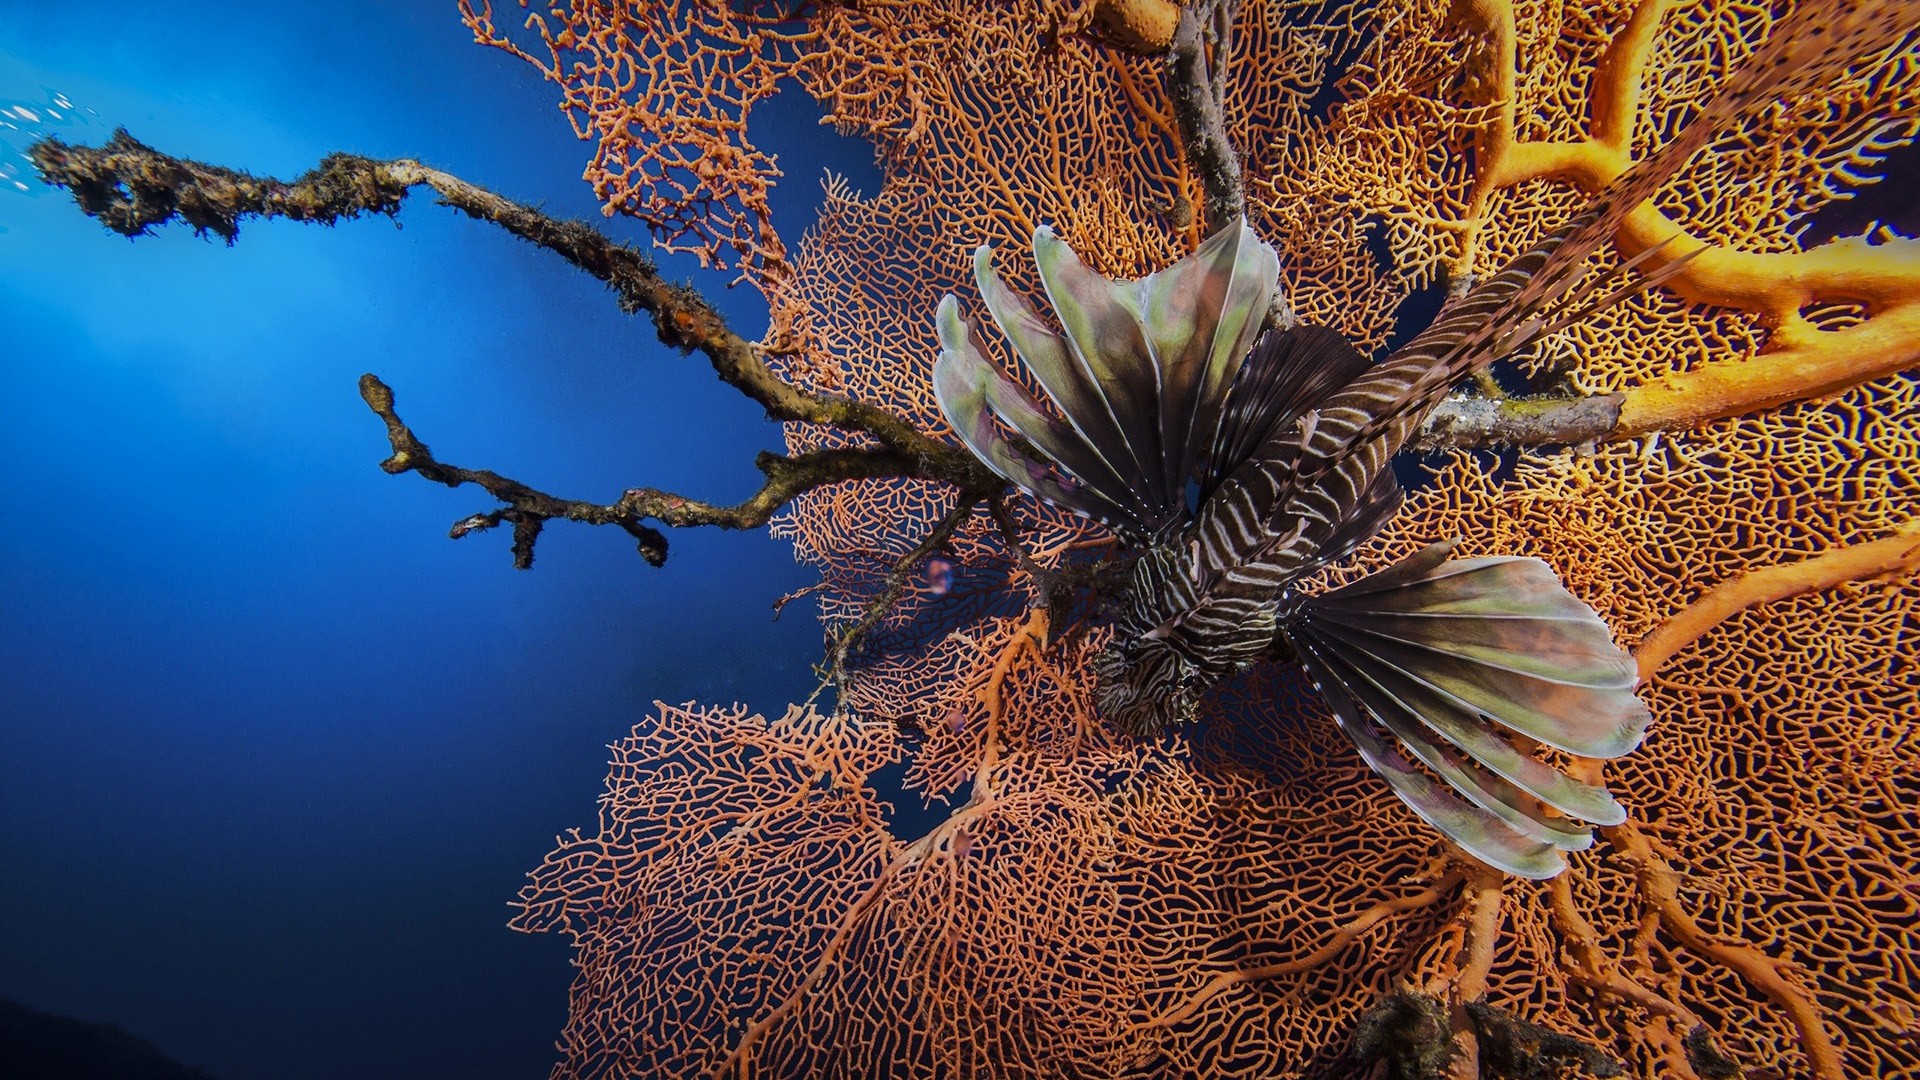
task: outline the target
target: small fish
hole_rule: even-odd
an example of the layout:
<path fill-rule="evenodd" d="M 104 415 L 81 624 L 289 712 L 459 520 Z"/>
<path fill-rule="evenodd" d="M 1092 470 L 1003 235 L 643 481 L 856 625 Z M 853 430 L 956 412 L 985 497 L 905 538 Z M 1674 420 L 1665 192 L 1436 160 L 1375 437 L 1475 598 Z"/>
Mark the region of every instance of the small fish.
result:
<path fill-rule="evenodd" d="M 927 560 L 925 571 L 928 591 L 938 596 L 944 596 L 951 590 L 953 577 L 953 563 L 945 558 L 935 556 Z"/>
<path fill-rule="evenodd" d="M 946 725 L 953 734 L 958 735 L 963 733 L 966 725 L 966 712 L 959 708 L 952 708 L 946 712 L 943 719 Z"/>

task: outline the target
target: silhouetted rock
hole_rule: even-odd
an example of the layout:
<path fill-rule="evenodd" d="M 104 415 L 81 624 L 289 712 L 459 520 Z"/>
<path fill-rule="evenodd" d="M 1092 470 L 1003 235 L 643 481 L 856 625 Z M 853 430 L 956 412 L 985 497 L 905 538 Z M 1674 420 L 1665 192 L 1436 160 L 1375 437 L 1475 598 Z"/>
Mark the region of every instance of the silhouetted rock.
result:
<path fill-rule="evenodd" d="M 213 1080 L 209 1073 L 174 1061 L 151 1044 L 110 1024 L 90 1022 L 38 1012 L 14 1001 L 0 999 L 0 1075 L 12 1080 Z"/>

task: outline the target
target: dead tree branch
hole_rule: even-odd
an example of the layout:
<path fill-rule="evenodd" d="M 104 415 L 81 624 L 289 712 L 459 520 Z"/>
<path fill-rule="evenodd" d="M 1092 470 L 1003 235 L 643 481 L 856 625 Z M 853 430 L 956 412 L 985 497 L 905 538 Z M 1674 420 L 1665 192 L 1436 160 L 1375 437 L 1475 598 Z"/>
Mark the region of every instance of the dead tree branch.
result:
<path fill-rule="evenodd" d="M 648 257 L 580 222 L 561 220 L 413 160 L 379 161 L 347 154 L 330 154 L 319 166 L 289 183 L 167 155 L 142 144 L 121 128 L 100 148 L 78 147 L 49 137 L 29 150 L 46 183 L 68 188 L 81 210 L 120 234 L 137 238 L 174 219 L 233 244 L 243 219 L 281 217 L 330 225 L 367 214 L 396 215 L 413 187 L 427 185 L 448 205 L 559 255 L 612 287 L 623 310 L 648 313 L 663 344 L 704 353 L 720 378 L 763 406 L 772 419 L 830 425 L 869 436 L 879 444 L 788 457 L 763 453 L 756 463 L 767 479 L 759 493 L 737 506 L 719 506 L 648 488 L 633 489 L 609 506 L 558 499 L 489 472 L 460 469 L 437 462 L 392 412 L 392 392 L 371 375 L 362 379 L 362 394 L 387 423 L 394 452 L 384 465 L 390 473 L 411 471 L 448 485 L 478 483 L 507 506 L 463 521 L 453 535 L 513 522 L 516 566 L 530 566 L 534 541 L 547 519 L 562 518 L 594 524 L 618 524 L 637 540 L 644 558 L 657 566 L 666 554 L 665 538 L 642 520 L 673 526 L 756 527 L 797 494 L 825 484 L 875 477 L 909 477 L 943 481 L 969 491 L 996 489 L 1000 482 L 966 451 L 940 443 L 876 405 L 803 391 L 774 373 L 760 348 L 729 330 L 723 317 L 694 288 L 667 282 Z"/>
<path fill-rule="evenodd" d="M 1209 234 L 1245 216 L 1245 197 L 1238 160 L 1225 129 L 1224 98 L 1233 0 L 1202 0 L 1181 10 L 1168 57 L 1166 82 L 1188 161 L 1205 189 L 1204 231 Z"/>
<path fill-rule="evenodd" d="M 534 543 L 547 521 L 557 518 L 589 524 L 618 526 L 634 537 L 645 560 L 658 567 L 668 552 L 665 535 L 645 523 L 650 520 L 674 527 L 710 525 L 733 529 L 758 528 L 791 499 L 814 488 L 844 481 L 909 474 L 912 462 L 887 449 L 817 451 L 791 457 L 762 452 L 755 463 L 767 479 L 755 494 L 737 505 L 721 506 L 651 488 L 629 489 L 614 503 L 604 505 L 555 497 L 488 470 L 473 470 L 441 462 L 397 415 L 392 390 L 373 374 L 360 377 L 360 394 L 386 425 L 392 453 L 380 466 L 391 475 L 414 472 L 426 479 L 452 487 L 475 483 L 506 506 L 493 511 L 473 515 L 454 524 L 450 534 L 454 538 L 507 523 L 513 524 L 515 567 L 530 568 Z"/>
<path fill-rule="evenodd" d="M 1580 397 L 1526 397 L 1516 398 L 1452 397 L 1436 408 L 1403 448 L 1417 453 L 1450 448 L 1523 447 L 1580 445 L 1627 436 L 1617 428 L 1625 395 L 1615 393 Z"/>

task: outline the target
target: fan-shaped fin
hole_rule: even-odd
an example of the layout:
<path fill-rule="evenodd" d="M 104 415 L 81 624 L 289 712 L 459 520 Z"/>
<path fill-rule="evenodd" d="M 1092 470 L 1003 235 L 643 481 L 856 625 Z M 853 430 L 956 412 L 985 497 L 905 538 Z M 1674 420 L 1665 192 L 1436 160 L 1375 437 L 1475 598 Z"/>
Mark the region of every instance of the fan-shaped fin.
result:
<path fill-rule="evenodd" d="M 1372 730 L 1367 710 L 1336 676 L 1320 643 L 1303 639 L 1300 656 L 1343 731 L 1351 738 L 1362 758 L 1418 816 L 1475 857 L 1505 872 L 1536 880 L 1554 877 L 1566 867 L 1559 846 L 1518 830 L 1504 819 L 1457 797 L 1416 768 Z"/>
<path fill-rule="evenodd" d="M 1336 590 L 1313 603 L 1315 615 L 1402 642 L 1543 678 L 1599 688 L 1630 688 L 1638 679 L 1633 659 L 1613 644 L 1610 629 L 1589 607 L 1564 590 L 1551 568 L 1535 558 L 1498 557 L 1452 560 L 1391 590 L 1351 594 Z"/>
<path fill-rule="evenodd" d="M 1345 666 L 1393 700 L 1407 714 L 1488 769 L 1521 790 L 1569 816 L 1601 825 L 1614 825 L 1626 820 L 1625 810 L 1604 789 L 1575 780 L 1537 758 L 1517 750 L 1474 711 L 1388 667 L 1360 666 L 1348 661 Z M 1350 661 L 1352 654 L 1343 654 L 1342 659 Z"/>
<path fill-rule="evenodd" d="M 1103 490 L 1126 489 L 1125 497 L 1115 501 L 1139 515 L 1142 529 L 1152 514 L 1138 485 L 1129 481 L 1136 467 L 1130 450 L 1097 381 L 1085 370 L 1065 339 L 1048 326 L 1028 302 L 1006 286 L 993 270 L 991 246 L 983 245 L 976 250 L 974 260 L 975 279 L 990 314 L 1071 427 L 1082 436 L 1104 469 L 1097 487 Z"/>
<path fill-rule="evenodd" d="M 1535 559 L 1501 558 L 1433 562 L 1431 548 L 1408 560 L 1421 570 L 1410 574 L 1406 563 L 1387 571 L 1395 577 L 1387 588 L 1367 580 L 1305 602 L 1301 624 L 1338 647 L 1343 658 L 1357 665 L 1386 668 L 1505 726 L 1554 747 L 1589 757 L 1615 758 L 1637 747 L 1651 715 L 1631 690 L 1636 676 L 1631 658 L 1614 645 L 1603 621 L 1561 587 L 1550 568 Z"/>
<path fill-rule="evenodd" d="M 1299 324 L 1288 330 L 1271 329 L 1259 336 L 1227 395 L 1219 426 L 1208 456 L 1202 484 L 1202 500 L 1276 433 L 1293 428 L 1298 417 L 1365 372 L 1372 362 L 1335 331 L 1327 327 Z"/>
<path fill-rule="evenodd" d="M 1384 689 L 1383 685 L 1339 652 L 1316 645 L 1315 656 L 1372 717 L 1394 735 L 1403 746 L 1458 793 L 1528 837 L 1568 850 L 1582 850 L 1591 845 L 1592 831 L 1543 813 L 1536 798 L 1464 757 L 1449 745 L 1436 740 L 1430 727 L 1405 702 Z"/>
<path fill-rule="evenodd" d="M 1115 508 L 1129 505 L 1131 490 L 1116 480 L 1098 455 L 1076 431 L 1054 418 L 1023 388 L 988 361 L 973 325 L 960 316 L 957 302 L 949 305 L 943 301 L 936 315 L 943 350 L 952 354 L 968 373 L 968 381 L 981 388 L 987 405 L 1005 424 L 1078 483 L 1093 490 Z"/>
<path fill-rule="evenodd" d="M 988 407 L 989 387 L 997 375 L 970 339 L 970 328 L 958 314 L 957 301 L 949 295 L 941 303 L 939 318 L 945 347 L 933 367 L 934 394 L 944 416 L 973 454 L 1008 481 L 1049 502 L 1095 518 L 1121 531 L 1129 526 L 1131 517 L 1094 491 L 1082 485 L 1052 463 L 1015 444 L 997 429 Z"/>
<path fill-rule="evenodd" d="M 1243 219 L 1218 231 L 1189 255 L 1170 266 L 1129 285 L 1116 286 L 1116 296 L 1133 312 L 1156 356 L 1161 377 L 1159 411 L 1167 488 L 1181 499 L 1197 460 L 1207 453 L 1222 416 L 1222 406 L 1261 328 L 1277 287 L 1279 260 L 1273 249 L 1258 239 Z"/>
<path fill-rule="evenodd" d="M 1040 278 L 1075 356 L 1099 388 L 1107 408 L 1126 443 L 1130 460 L 1152 506 L 1171 509 L 1175 504 L 1165 479 L 1158 409 L 1161 380 L 1158 360 L 1137 319 L 1117 294 L 1117 283 L 1086 268 L 1068 244 L 1043 225 L 1034 232 L 1033 251 Z"/>

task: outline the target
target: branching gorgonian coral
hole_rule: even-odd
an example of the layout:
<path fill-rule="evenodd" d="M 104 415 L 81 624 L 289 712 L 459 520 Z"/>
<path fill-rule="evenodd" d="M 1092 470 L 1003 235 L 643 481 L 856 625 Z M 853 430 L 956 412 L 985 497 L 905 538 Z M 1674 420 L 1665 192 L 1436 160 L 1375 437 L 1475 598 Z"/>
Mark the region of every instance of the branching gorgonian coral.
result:
<path fill-rule="evenodd" d="M 417 183 L 614 283 L 621 300 L 788 423 L 789 453 L 766 458 L 763 491 L 735 508 L 645 488 L 593 504 L 433 460 L 376 379 L 364 387 L 394 446 L 390 470 L 482 487 L 502 505 L 462 525 L 513 525 L 523 562 L 547 520 L 616 524 L 657 558 L 663 526 L 773 524 L 819 574 L 839 701 L 768 720 L 730 708 L 663 705 L 618 746 L 598 829 L 571 835 L 533 875 L 516 926 L 572 933 L 581 967 L 556 1075 L 1351 1076 L 1356 1052 L 1457 1076 L 1617 1060 L 1640 1076 L 1920 1076 L 1920 881 L 1914 505 L 1920 474 L 1920 244 L 1886 227 L 1803 249 L 1801 228 L 1920 133 L 1920 45 L 1898 17 L 1849 4 L 1504 0 L 1075 0 L 726 4 L 648 0 L 545 8 L 501 22 L 483 2 L 462 4 L 471 29 L 543 70 L 592 153 L 587 176 L 610 211 L 636 214 L 665 243 L 735 267 L 769 300 L 773 330 L 747 343 L 633 252 L 416 163 L 340 158 L 288 185 L 178 161 L 126 140 L 98 151 L 49 146 L 40 164 L 106 220 L 136 231 L 173 215 L 227 234 L 242 215 L 392 212 Z M 1437 568 L 1423 548 L 1454 536 L 1459 565 L 1500 576 L 1539 559 L 1564 585 L 1530 581 L 1578 623 L 1590 607 L 1633 653 L 1651 725 L 1639 750 L 1605 762 L 1480 718 L 1357 654 L 1341 605 L 1378 619 L 1368 581 Z M 1194 409 L 1083 411 L 1007 300 L 1050 290 L 1019 266 L 978 286 L 1016 348 L 947 320 L 943 369 L 938 299 L 974 296 L 975 248 L 1024 244 L 1042 225 L 1087 262 L 1083 285 L 1169 273 L 1242 215 L 1230 263 L 1272 245 L 1286 303 L 1224 319 L 1206 363 L 1236 362 L 1255 316 L 1285 327 L 1238 372 L 1275 391 L 1238 411 L 1222 368 L 1194 384 Z M 1376 364 L 1411 298 L 1460 292 L 1437 325 L 1461 332 L 1508 268 L 1563 234 L 1593 274 L 1671 263 L 1677 272 L 1576 322 L 1494 337 L 1513 362 L 1454 386 L 1487 350 Z M 864 196 L 830 182 L 826 213 L 802 235 L 769 210 L 778 165 L 753 144 L 753 107 L 794 82 L 877 149 L 887 182 Z M 1307 534 L 1292 569 L 1360 544 L 1294 601 L 1321 605 L 1291 644 L 1332 691 L 1326 704 L 1275 655 L 1271 626 L 1221 651 L 1176 637 L 1231 567 L 1253 566 Z M 1450 831 L 1488 856 L 1487 820 L 1542 836 L 1567 868 L 1544 882 L 1510 879 L 1435 837 L 1372 771 L 1340 724 L 1403 781 L 1442 793 L 1419 765 L 1390 762 L 1373 718 L 1443 773 L 1457 764 L 1473 815 Z M 1211 503 L 1245 469 L 1253 513 L 1210 540 L 1186 484 L 1197 461 Z M 1393 428 L 1346 427 L 1324 397 L 1398 369 L 1414 382 L 1357 410 Z M 944 821 L 905 837 L 876 777 L 904 762 L 904 796 L 948 804 Z M 1443 448 L 1389 521 L 1386 460 L 1401 443 Z M 1147 739 L 1117 728 L 1135 700 L 1147 715 L 1197 718 Z M 1281 573 L 1233 601 L 1280 624 Z M 1304 391 L 1296 354 L 1332 357 L 1340 378 Z M 1000 473 L 954 443 L 934 391 L 946 372 L 953 421 Z M 1398 713 L 1408 701 L 1478 752 Z M 1619 192 L 1669 170 L 1646 201 Z M 1585 842 L 1551 804 L 1599 827 Z M 1883 38 L 1850 39 L 1863 14 Z"/>

